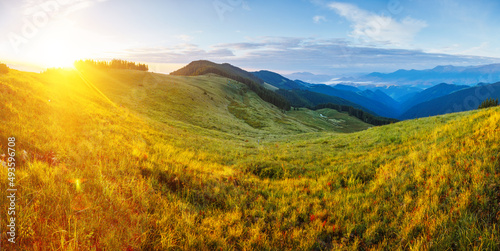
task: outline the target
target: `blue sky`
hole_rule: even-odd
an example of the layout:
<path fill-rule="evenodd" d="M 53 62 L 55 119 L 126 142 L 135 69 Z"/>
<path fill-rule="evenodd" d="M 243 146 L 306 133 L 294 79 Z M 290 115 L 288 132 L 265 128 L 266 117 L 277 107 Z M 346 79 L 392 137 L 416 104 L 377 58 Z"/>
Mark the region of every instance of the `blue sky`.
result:
<path fill-rule="evenodd" d="M 500 63 L 500 49 L 497 45 L 499 40 L 500 2 L 491 0 L 467 1 L 438 0 L 434 1 L 412 0 L 371 0 L 345 1 L 299 0 L 290 1 L 278 0 L 192 0 L 188 1 L 166 0 L 37 0 L 13 1 L 1 0 L 0 5 L 0 60 L 18 68 L 64 66 L 79 58 L 111 59 L 118 58 L 149 63 L 153 71 L 166 72 L 176 69 L 193 60 L 206 59 L 220 63 L 227 62 L 249 70 L 271 69 L 283 74 L 306 71 L 318 74 L 336 75 L 375 71 L 388 72 L 400 69 L 421 69 L 432 68 L 438 65 L 473 65 Z"/>

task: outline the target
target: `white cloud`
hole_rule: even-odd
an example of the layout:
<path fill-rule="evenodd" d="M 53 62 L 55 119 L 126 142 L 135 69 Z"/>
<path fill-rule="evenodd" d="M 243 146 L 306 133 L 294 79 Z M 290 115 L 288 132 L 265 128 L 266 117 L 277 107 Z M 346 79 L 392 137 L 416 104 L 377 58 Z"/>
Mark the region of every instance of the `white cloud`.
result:
<path fill-rule="evenodd" d="M 319 15 L 313 17 L 314 24 L 315 23 L 319 24 L 319 23 L 327 21 L 325 20 L 327 19 L 323 16 L 317 16 Z"/>
<path fill-rule="evenodd" d="M 473 47 L 466 47 L 465 45 L 457 44 L 448 45 L 444 47 L 425 50 L 426 53 L 442 53 L 446 54 L 457 55 L 470 56 L 470 55 L 482 57 L 496 57 L 495 50 L 491 48 L 490 42 L 482 42 L 478 45 Z"/>
<path fill-rule="evenodd" d="M 470 48 L 460 52 L 457 54 L 470 55 L 487 56 L 491 56 L 491 51 L 489 48 L 489 42 L 482 42 L 481 44 L 475 47 Z"/>
<path fill-rule="evenodd" d="M 177 39 L 184 41 L 182 42 L 188 42 L 192 40 L 193 38 L 194 37 L 185 34 L 182 34 L 175 36 Z"/>
<path fill-rule="evenodd" d="M 345 18 L 351 23 L 352 31 L 350 36 L 354 38 L 356 43 L 365 44 L 375 43 L 380 44 L 388 44 L 393 46 L 408 47 L 411 43 L 418 32 L 427 26 L 426 21 L 414 19 L 410 17 L 406 17 L 401 20 L 397 20 L 390 16 L 376 14 L 359 8 L 355 5 L 347 3 L 333 2 L 327 5 L 331 9 L 335 11 L 341 16 Z"/>
<path fill-rule="evenodd" d="M 145 62 L 177 64 L 178 63 L 186 63 L 197 60 L 204 59 L 216 61 L 234 57 L 233 51 L 223 48 L 214 48 L 210 50 L 206 50 L 194 44 L 186 43 L 178 44 L 172 46 L 164 47 L 141 48 L 137 48 L 126 50 L 122 56 L 125 59 L 129 60 Z"/>
<path fill-rule="evenodd" d="M 204 49 L 194 44 L 179 44 L 175 46 L 152 48 L 141 48 L 127 51 L 127 55 L 123 59 L 144 62 L 167 63 L 188 63 L 195 60 L 205 59 L 221 63 L 226 62 L 247 69 L 271 69 L 282 72 L 292 72 L 303 71 L 314 72 L 332 75 L 349 73 L 378 71 L 385 72 L 390 72 L 400 69 L 426 69 L 433 68 L 438 65 L 480 65 L 500 62 L 499 58 L 453 55 L 438 53 L 430 53 L 418 50 L 370 47 L 364 46 L 357 46 L 342 39 L 333 39 L 325 40 L 312 38 L 290 37 L 255 37 L 239 43 L 216 44 Z"/>

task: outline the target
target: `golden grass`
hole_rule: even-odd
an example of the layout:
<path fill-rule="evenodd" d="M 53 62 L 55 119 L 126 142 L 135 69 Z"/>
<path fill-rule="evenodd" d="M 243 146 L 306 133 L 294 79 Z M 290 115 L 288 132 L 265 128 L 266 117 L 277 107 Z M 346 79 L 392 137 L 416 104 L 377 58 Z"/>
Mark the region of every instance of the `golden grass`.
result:
<path fill-rule="evenodd" d="M 189 250 L 258 250 L 399 249 L 424 250 L 432 249 L 495 250 L 499 247 L 500 173 L 500 110 L 495 108 L 408 121 L 348 134 L 337 133 L 339 123 L 328 123 L 328 119 L 313 120 L 321 113 L 332 119 L 348 121 L 342 114 L 306 111 L 283 113 L 260 100 L 241 85 L 216 76 L 178 77 L 123 70 L 82 73 L 85 81 L 75 72 L 54 71 L 43 74 L 33 74 L 11 70 L 10 74 L 0 75 L 0 138 L 1 152 L 6 153 L 7 137 L 16 136 L 18 167 L 16 171 L 18 236 L 16 247 L 21 250 L 154 250 L 176 249 Z M 0 170 L 0 188 L 5 191 L 8 184 L 6 167 Z M 1 246 L 11 247 L 2 231 Z M 1 204 L 7 205 L 7 196 L 1 196 Z M 0 225 L 7 225 L 6 217 L 1 217 Z M 361 123 L 353 121 L 359 128 L 364 129 Z"/>

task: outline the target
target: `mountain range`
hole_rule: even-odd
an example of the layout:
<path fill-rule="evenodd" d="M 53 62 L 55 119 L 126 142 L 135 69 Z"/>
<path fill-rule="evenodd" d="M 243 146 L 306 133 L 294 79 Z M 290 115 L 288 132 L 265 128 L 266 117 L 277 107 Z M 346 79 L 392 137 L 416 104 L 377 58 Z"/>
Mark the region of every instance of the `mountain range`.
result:
<path fill-rule="evenodd" d="M 439 66 L 433 69 L 421 71 L 411 70 L 400 70 L 391 74 L 371 73 L 366 76 L 391 79 L 406 79 L 422 83 L 427 80 L 437 81 L 442 80 L 453 82 L 449 83 L 442 82 L 425 88 L 407 85 L 399 86 L 351 85 L 346 83 L 333 85 L 317 84 L 308 84 L 303 81 L 293 81 L 282 76 L 268 79 L 265 75 L 260 75 L 264 82 L 277 86 L 276 79 L 288 83 L 289 90 L 292 82 L 299 83 L 298 88 L 331 96 L 338 97 L 361 106 L 363 110 L 370 111 L 376 115 L 404 120 L 448 113 L 466 111 L 475 109 L 487 98 L 500 99 L 499 84 L 489 84 L 480 82 L 500 79 L 500 64 L 491 65 L 467 67 Z M 397 100 L 389 95 L 398 96 Z M 465 83 L 460 85 L 452 83 Z M 476 86 L 466 85 L 472 83 Z"/>
<path fill-rule="evenodd" d="M 398 118 L 402 119 L 411 119 L 445 114 L 472 110 L 477 109 L 480 104 L 485 100 L 489 98 L 497 99 L 500 98 L 500 81 L 499 83 L 484 85 L 479 85 L 472 87 L 459 90 L 425 102 L 420 103 L 410 108 Z"/>
<path fill-rule="evenodd" d="M 299 80 L 310 83 L 323 83 L 328 81 L 335 77 L 331 75 L 314 74 L 309 72 L 297 72 L 290 74 L 286 74 L 285 77 L 295 80 Z"/>
<path fill-rule="evenodd" d="M 412 97 L 401 103 L 402 110 L 406 110 L 414 106 L 424 102 L 444 96 L 463 89 L 469 88 L 469 86 L 461 85 L 457 85 L 442 83 L 437 85 L 430 88 L 424 90 L 412 96 Z"/>
<path fill-rule="evenodd" d="M 482 101 L 488 98 L 500 98 L 500 92 L 497 92 L 498 84 L 483 84 L 474 86 L 453 84 L 444 82 L 424 88 L 406 85 L 400 86 L 371 86 L 353 85 L 345 83 L 332 85 L 310 83 L 300 80 L 292 80 L 277 73 L 265 70 L 250 72 L 229 64 L 218 64 L 208 61 L 199 60 L 193 62 L 182 68 L 170 74 L 174 75 L 195 76 L 209 74 L 215 74 L 226 77 L 245 84 L 264 100 L 282 109 L 287 110 L 291 107 L 304 107 L 312 109 L 316 107 L 323 107 L 327 104 L 338 107 L 346 111 L 350 110 L 352 114 L 370 114 L 376 117 L 398 119 L 402 120 L 476 109 Z M 430 70 L 421 71 L 411 70 L 400 70 L 390 74 L 374 73 L 366 75 L 378 79 L 420 79 L 445 79 L 444 76 L 456 78 L 469 76 L 469 81 L 474 81 L 472 75 L 482 80 L 491 79 L 500 71 L 500 65 L 488 65 L 490 66 L 466 67 L 440 66 Z M 353 113 L 354 110 L 364 111 L 360 113 Z M 398 99 L 392 98 L 397 95 Z M 302 74 L 308 76 L 313 74 Z M 487 79 L 485 74 L 489 74 Z"/>
<path fill-rule="evenodd" d="M 427 88 L 442 83 L 465 85 L 474 85 L 481 82 L 492 83 L 500 81 L 500 64 L 489 64 L 491 65 L 471 66 L 451 66 L 453 65 L 438 66 L 432 69 L 420 70 L 405 70 L 401 69 L 391 73 L 384 73 L 376 72 L 356 77 L 348 77 L 340 78 L 339 81 L 356 83 L 358 82 L 391 85 L 407 85 Z"/>

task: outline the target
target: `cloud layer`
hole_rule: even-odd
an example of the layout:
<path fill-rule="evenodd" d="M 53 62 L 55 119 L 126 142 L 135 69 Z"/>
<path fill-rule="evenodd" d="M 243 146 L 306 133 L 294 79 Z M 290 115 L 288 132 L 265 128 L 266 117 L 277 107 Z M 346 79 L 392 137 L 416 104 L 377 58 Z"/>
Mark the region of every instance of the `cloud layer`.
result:
<path fill-rule="evenodd" d="M 167 63 L 188 63 L 193 60 L 206 59 L 221 63 L 226 62 L 249 69 L 266 69 L 286 73 L 305 71 L 324 74 L 339 74 L 361 72 L 381 71 L 385 72 L 392 71 L 402 68 L 407 69 L 423 69 L 432 68 L 438 65 L 476 65 L 500 62 L 497 58 L 451 55 L 439 53 L 427 53 L 417 50 L 380 48 L 356 46 L 343 39 L 335 39 L 325 40 L 310 38 L 280 37 L 258 37 L 239 43 L 232 43 L 218 44 L 205 49 L 193 44 L 181 44 L 170 47 L 136 49 L 127 51 L 127 58 L 144 62 Z"/>

